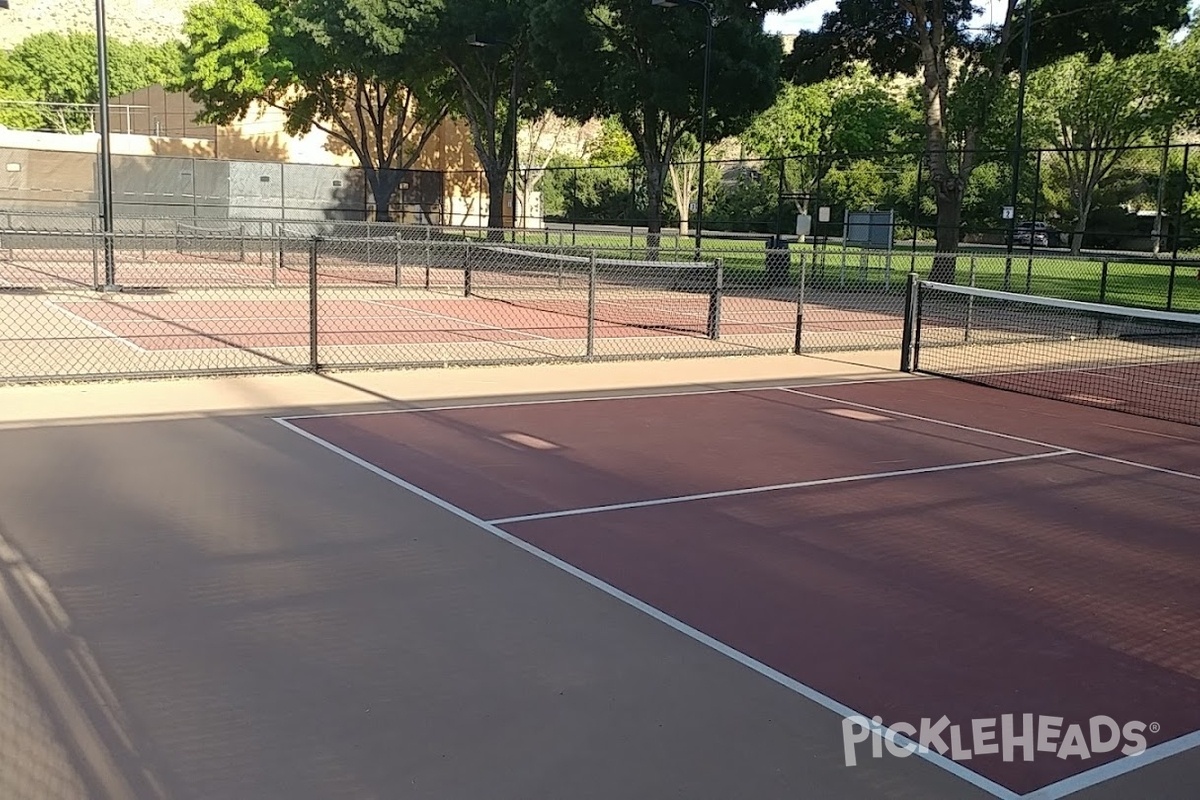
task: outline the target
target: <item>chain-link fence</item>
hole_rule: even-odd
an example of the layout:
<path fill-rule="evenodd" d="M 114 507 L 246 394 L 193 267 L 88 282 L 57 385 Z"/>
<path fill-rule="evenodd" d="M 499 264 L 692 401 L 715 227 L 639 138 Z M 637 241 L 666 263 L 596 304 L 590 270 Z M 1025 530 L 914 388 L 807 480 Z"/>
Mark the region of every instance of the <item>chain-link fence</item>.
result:
<path fill-rule="evenodd" d="M 0 379 L 20 381 L 433 365 L 684 357 L 898 348 L 902 338 L 904 285 L 909 271 L 927 278 L 938 261 L 961 284 L 1106 303 L 1200 312 L 1200 262 L 996 252 L 940 255 L 918 248 L 881 249 L 813 238 L 806 242 L 704 239 L 698 251 L 692 238 L 554 231 L 500 231 L 360 222 L 335 222 L 121 219 L 114 234 L 104 234 L 94 219 L 0 214 Z"/>

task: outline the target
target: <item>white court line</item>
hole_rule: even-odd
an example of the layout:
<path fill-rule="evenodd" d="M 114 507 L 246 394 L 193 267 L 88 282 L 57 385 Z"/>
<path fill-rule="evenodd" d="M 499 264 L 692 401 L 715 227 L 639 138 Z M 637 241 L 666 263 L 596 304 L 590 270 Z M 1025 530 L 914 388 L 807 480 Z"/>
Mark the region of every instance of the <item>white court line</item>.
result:
<path fill-rule="evenodd" d="M 1200 475 L 1090 452 L 1045 442 L 947 421 L 822 395 L 809 393 L 794 387 L 779 387 L 782 391 L 828 402 L 834 402 L 884 414 L 888 414 L 937 425 L 1047 448 L 1062 449 L 1076 455 L 1097 459 L 1199 481 Z"/>
<path fill-rule="evenodd" d="M 558 404 L 631 400 L 696 396 L 784 390 L 799 385 L 815 388 L 882 382 L 913 381 L 927 381 L 933 378 L 901 376 L 884 378 L 864 378 L 805 384 L 796 384 L 657 392 L 631 393 L 615 395 L 540 399 L 493 402 L 364 411 L 347 411 L 280 417 L 284 420 L 301 420 L 358 416 L 419 413 Z"/>
<path fill-rule="evenodd" d="M 1058 450 L 1044 453 L 910 469 L 820 479 L 730 490 L 724 490 L 680 496 L 539 513 L 505 518 L 488 520 L 489 524 L 498 525 L 575 516 L 638 508 L 651 507 L 711 499 L 764 493 L 783 490 L 832 485 L 950 471 L 1020 462 L 1075 454 L 1067 450 Z"/>
<path fill-rule="evenodd" d="M 98 324 L 82 317 L 50 300 L 45 300 L 44 304 L 70 317 L 82 325 L 99 333 L 106 337 L 114 340 L 142 353 L 149 353 L 150 351 Z"/>
<path fill-rule="evenodd" d="M 354 301 L 367 303 L 439 319 L 463 323 L 484 329 L 524 336 L 545 341 L 560 341 L 553 338 L 531 333 L 521 330 L 516 330 L 458 317 L 413 309 L 406 306 L 392 305 L 388 302 L 365 299 Z"/>
<path fill-rule="evenodd" d="M 297 427 L 284 418 L 273 418 L 279 424 L 381 478 L 410 492 L 601 591 L 699 643 L 773 681 L 842 718 L 854 717 L 869 718 L 832 698 L 768 666 L 592 575 L 512 535 L 472 514 L 321 438 Z M 918 757 L 1001 800 L 1021 800 L 1021 796 L 933 750 L 921 746 L 899 733 L 883 727 L 880 734 L 913 746 Z"/>

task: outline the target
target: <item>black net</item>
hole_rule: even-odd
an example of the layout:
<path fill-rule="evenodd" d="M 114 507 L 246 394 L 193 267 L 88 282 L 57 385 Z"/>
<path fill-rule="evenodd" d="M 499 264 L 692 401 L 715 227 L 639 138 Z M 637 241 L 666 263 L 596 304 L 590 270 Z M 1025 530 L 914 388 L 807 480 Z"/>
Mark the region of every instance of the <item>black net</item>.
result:
<path fill-rule="evenodd" d="M 497 301 L 545 313 L 587 319 L 594 323 L 711 336 L 719 310 L 719 267 L 714 263 L 653 261 L 606 257 L 592 253 L 536 251 L 496 245 L 471 246 L 467 255 L 464 290 L 468 296 Z"/>
<path fill-rule="evenodd" d="M 1039 297 L 928 282 L 918 283 L 914 324 L 914 371 L 964 380 L 996 388 L 1200 426 L 1200 314 L 1174 313 Z"/>

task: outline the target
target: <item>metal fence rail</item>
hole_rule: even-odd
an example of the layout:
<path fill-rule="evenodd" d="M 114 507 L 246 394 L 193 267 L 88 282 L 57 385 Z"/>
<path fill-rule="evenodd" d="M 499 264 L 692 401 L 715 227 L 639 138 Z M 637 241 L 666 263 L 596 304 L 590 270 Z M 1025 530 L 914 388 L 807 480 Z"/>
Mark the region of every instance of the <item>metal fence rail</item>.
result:
<path fill-rule="evenodd" d="M 541 233 L 359 223 L 125 219 L 111 236 L 75 218 L 6 217 L 1 216 L 0 247 L 0 381 L 15 382 L 452 365 L 691 357 L 900 348 L 907 274 L 929 275 L 936 257 L 931 251 L 882 251 L 821 242 L 756 246 L 739 241 L 712 241 L 698 254 L 688 242 L 600 233 L 556 239 Z M 1200 263 L 962 253 L 954 259 L 956 283 L 999 289 L 1017 279 L 1016 291 L 1087 301 L 1200 312 Z"/>

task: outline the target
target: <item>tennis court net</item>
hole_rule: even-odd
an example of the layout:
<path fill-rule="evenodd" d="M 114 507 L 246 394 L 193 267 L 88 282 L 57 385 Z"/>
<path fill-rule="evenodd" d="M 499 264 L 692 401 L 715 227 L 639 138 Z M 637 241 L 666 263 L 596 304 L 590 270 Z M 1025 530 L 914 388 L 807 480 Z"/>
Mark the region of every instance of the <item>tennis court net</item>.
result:
<path fill-rule="evenodd" d="M 915 283 L 907 316 L 913 371 L 1021 393 L 1200 426 L 1200 314 L 1164 312 L 1025 295 L 930 282 Z"/>
<path fill-rule="evenodd" d="M 214 224 L 210 225 L 177 223 L 174 231 L 175 249 L 178 254 L 211 260 L 235 262 L 244 262 L 246 258 L 246 230 L 243 224 Z"/>
<path fill-rule="evenodd" d="M 572 317 L 587 321 L 588 326 L 600 325 L 647 329 L 717 338 L 719 330 L 722 274 L 720 262 L 671 262 L 602 257 L 595 252 L 583 253 L 537 251 L 498 245 L 473 245 L 466 254 L 465 295 L 504 303 L 548 315 Z"/>

